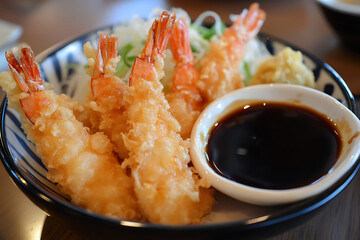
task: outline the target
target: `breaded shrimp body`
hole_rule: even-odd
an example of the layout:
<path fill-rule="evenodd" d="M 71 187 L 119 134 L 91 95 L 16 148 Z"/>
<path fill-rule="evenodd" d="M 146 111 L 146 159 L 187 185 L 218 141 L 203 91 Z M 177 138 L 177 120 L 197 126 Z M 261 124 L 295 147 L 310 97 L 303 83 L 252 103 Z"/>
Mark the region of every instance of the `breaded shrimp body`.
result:
<path fill-rule="evenodd" d="M 60 189 L 71 198 L 71 201 L 75 204 L 97 213 L 125 219 L 140 219 L 131 179 L 121 167 L 112 150 L 112 145 L 107 137 L 102 133 L 90 134 L 88 128 L 84 127 L 82 123 L 77 120 L 72 110 L 67 107 L 69 103 L 63 95 L 57 95 L 52 91 L 44 90 L 42 79 L 30 48 L 21 48 L 20 65 L 12 51 L 6 51 L 6 57 L 11 71 L 0 74 L 0 84 L 7 93 L 11 100 L 19 100 L 14 104 L 21 116 L 23 127 L 28 138 L 35 144 L 42 161 L 48 170 L 48 178 L 59 185 Z"/>
<path fill-rule="evenodd" d="M 245 46 L 248 41 L 257 35 L 265 19 L 265 12 L 261 9 L 257 3 L 253 3 L 250 7 L 249 12 L 245 9 L 232 26 L 226 29 L 225 33 L 220 37 L 219 41 L 211 43 L 209 51 L 205 54 L 204 58 L 200 61 L 200 65 L 199 69 L 200 73 L 200 79 L 197 84 L 201 91 L 202 94 L 206 99 L 208 103 L 236 89 L 243 87 L 243 81 L 239 69 L 245 50 Z"/>
<path fill-rule="evenodd" d="M 100 118 L 99 114 L 91 108 L 90 108 L 88 104 L 85 104 L 81 102 L 76 101 L 68 96 L 64 94 L 62 94 L 58 96 L 60 101 L 62 102 L 62 106 L 63 106 L 73 111 L 74 115 L 78 121 L 80 121 L 85 127 L 89 128 L 90 133 L 94 133 L 98 131 L 99 130 Z"/>
<path fill-rule="evenodd" d="M 188 224 L 200 222 L 204 216 L 211 211 L 214 201 L 211 190 L 200 186 L 201 182 L 188 165 L 190 161 L 189 150 L 189 141 L 183 140 L 180 135 L 180 125 L 169 111 L 169 105 L 165 98 L 160 80 L 163 75 L 163 59 L 168 40 L 175 20 L 175 14 L 164 13 L 155 20 L 149 32 L 148 38 L 142 53 L 135 61 L 130 79 L 129 94 L 124 98 L 127 104 L 126 108 L 130 129 L 124 136 L 125 145 L 129 150 L 129 156 L 123 163 L 131 168 L 135 191 L 141 211 L 150 222 L 174 224 Z"/>
<path fill-rule="evenodd" d="M 127 130 L 127 119 L 124 113 L 124 106 L 123 99 L 127 92 L 128 85 L 121 79 L 115 76 L 114 75 L 118 61 L 120 60 L 120 56 L 117 56 L 117 37 L 114 35 L 109 36 L 101 32 L 98 42 L 98 48 L 97 50 L 92 47 L 89 42 L 84 45 L 84 51 L 88 59 L 89 65 L 88 72 L 91 77 L 91 82 L 92 98 L 89 104 L 94 111 L 98 112 L 101 117 L 100 122 L 99 129 L 104 132 L 110 139 L 114 145 L 114 149 L 122 160 L 127 157 L 128 151 L 124 146 L 122 134 Z"/>

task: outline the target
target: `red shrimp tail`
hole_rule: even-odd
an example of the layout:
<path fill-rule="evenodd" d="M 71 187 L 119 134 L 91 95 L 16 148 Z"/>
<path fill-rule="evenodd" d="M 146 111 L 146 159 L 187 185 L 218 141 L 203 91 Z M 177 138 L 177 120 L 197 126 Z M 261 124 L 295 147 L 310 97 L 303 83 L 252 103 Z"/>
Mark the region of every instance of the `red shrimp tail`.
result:
<path fill-rule="evenodd" d="M 245 9 L 242 12 L 233 25 L 235 27 L 244 26 L 248 34 L 247 38 L 252 38 L 256 36 L 264 22 L 266 17 L 266 12 L 260 8 L 259 4 L 257 3 L 252 3 L 249 8 L 249 10 Z"/>
<path fill-rule="evenodd" d="M 149 31 L 146 43 L 141 55 L 141 58 L 147 59 L 151 62 L 154 62 L 156 57 L 160 56 L 163 57 L 171 34 L 176 17 L 175 13 L 170 13 L 164 11 L 159 18 L 155 19 Z"/>
<path fill-rule="evenodd" d="M 21 66 L 17 60 L 14 54 L 11 50 L 8 50 L 5 52 L 5 56 L 12 75 L 14 78 L 21 92 L 25 92 L 29 94 L 30 90 L 25 81 L 23 77 L 24 75 L 23 70 Z"/>
<path fill-rule="evenodd" d="M 19 87 L 22 92 L 33 92 L 40 91 L 44 89 L 43 80 L 42 78 L 32 50 L 27 47 L 25 47 L 20 50 L 22 55 L 20 58 L 20 62 L 17 60 L 14 54 L 11 50 L 6 51 L 5 56 L 12 74 Z"/>
<path fill-rule="evenodd" d="M 97 54 L 95 67 L 94 69 L 93 78 L 97 78 L 105 74 L 104 69 L 110 59 L 118 57 L 117 56 L 117 43 L 118 38 L 114 35 L 108 36 L 108 35 L 104 33 L 100 33 L 100 36 L 98 42 L 98 50 Z"/>
<path fill-rule="evenodd" d="M 32 50 L 28 47 L 25 47 L 20 50 L 21 54 L 20 59 L 20 63 L 16 58 L 14 53 L 10 50 L 6 51 L 5 55 L 11 72 L 16 82 L 19 87 L 21 92 L 30 93 L 27 97 L 20 99 L 20 103 L 25 114 L 32 123 L 36 123 L 35 122 L 40 116 L 40 111 L 48 106 L 52 101 L 44 93 L 44 82 L 40 74 L 39 68 L 37 64 Z"/>
<path fill-rule="evenodd" d="M 164 57 L 167 46 L 175 21 L 176 17 L 175 13 L 168 13 L 164 11 L 159 18 L 156 18 L 151 27 L 149 31 L 145 45 L 140 57 L 137 57 L 133 65 L 129 81 L 129 85 L 132 86 L 133 84 L 133 80 L 138 78 L 151 79 L 154 74 L 156 70 L 153 64 L 158 57 Z"/>
<path fill-rule="evenodd" d="M 40 72 L 37 64 L 35 59 L 33 51 L 29 48 L 26 47 L 21 49 L 23 56 L 20 57 L 21 64 L 25 75 L 25 80 L 28 86 L 32 92 L 34 92 L 44 90 L 44 86 L 43 84 L 44 82 L 40 74 Z"/>
<path fill-rule="evenodd" d="M 170 48 L 172 52 L 174 59 L 179 63 L 186 63 L 193 64 L 194 61 L 191 49 L 191 47 L 188 35 L 188 27 L 184 19 L 180 18 L 175 24 L 169 41 Z"/>

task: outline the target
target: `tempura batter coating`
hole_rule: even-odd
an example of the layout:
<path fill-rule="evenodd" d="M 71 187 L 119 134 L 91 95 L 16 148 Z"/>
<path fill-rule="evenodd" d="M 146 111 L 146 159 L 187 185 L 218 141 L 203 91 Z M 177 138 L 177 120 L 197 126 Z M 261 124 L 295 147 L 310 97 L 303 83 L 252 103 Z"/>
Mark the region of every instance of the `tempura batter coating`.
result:
<path fill-rule="evenodd" d="M 88 131 L 74 116 L 71 110 L 61 106 L 61 102 L 56 102 L 43 112 L 41 117 L 37 120 L 35 124 L 28 129 L 28 138 L 36 144 L 38 153 L 39 153 L 44 164 L 48 170 L 48 178 L 53 182 L 58 183 L 64 193 L 70 196 L 72 202 L 75 204 L 97 213 L 127 219 L 139 219 L 140 216 L 138 212 L 130 178 L 125 173 L 112 151 L 112 145 L 107 137 L 101 132 L 91 135 Z M 53 97 L 51 92 L 46 95 Z"/>

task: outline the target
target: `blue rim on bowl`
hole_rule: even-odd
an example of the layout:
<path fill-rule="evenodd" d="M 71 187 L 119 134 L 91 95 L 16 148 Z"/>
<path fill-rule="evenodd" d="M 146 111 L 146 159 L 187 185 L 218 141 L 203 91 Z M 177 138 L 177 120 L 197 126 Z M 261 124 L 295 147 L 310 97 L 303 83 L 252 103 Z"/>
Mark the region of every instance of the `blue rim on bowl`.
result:
<path fill-rule="evenodd" d="M 299 202 L 275 208 L 273 212 L 258 216 L 225 222 L 218 222 L 187 226 L 177 226 L 156 224 L 123 220 L 108 217 L 87 211 L 70 203 L 67 198 L 57 191 L 56 185 L 45 179 L 46 170 L 37 156 L 34 148 L 22 134 L 19 120 L 13 110 L 7 108 L 7 101 L 5 97 L 1 106 L 1 128 L 0 145 L 2 162 L 10 176 L 16 184 L 32 201 L 46 212 L 74 222 L 78 220 L 88 223 L 95 224 L 103 235 L 105 227 L 109 234 L 139 234 L 143 236 L 150 232 L 159 236 L 209 236 L 216 236 L 213 234 L 232 234 L 236 232 L 246 235 L 255 231 L 261 235 L 260 229 L 272 228 L 271 232 L 275 232 L 275 225 L 280 229 L 284 229 L 302 216 L 305 216 L 327 203 L 336 196 L 348 185 L 359 169 L 359 159 L 351 170 L 329 190 L 318 196 Z M 342 78 L 327 64 L 299 48 L 268 34 L 260 33 L 257 37 L 264 42 L 270 53 L 276 53 L 286 45 L 303 53 L 305 62 L 314 72 L 318 89 L 336 98 L 353 112 L 357 113 L 355 99 Z M 82 46 L 87 40 L 96 40 L 98 30 L 113 32 L 113 26 L 93 31 L 74 40 L 56 46 L 45 51 L 38 56 L 44 79 L 51 82 L 66 80 L 74 71 L 70 69 L 66 69 L 64 64 L 76 63 L 82 60 L 78 58 L 79 53 L 83 57 Z M 65 92 L 72 96 L 74 85 L 64 83 L 62 86 L 55 84 L 60 92 Z M 22 151 L 16 148 L 14 143 L 23 145 Z M 96 228 L 87 228 L 88 232 L 96 232 Z M 35 168 L 30 164 L 36 164 Z"/>

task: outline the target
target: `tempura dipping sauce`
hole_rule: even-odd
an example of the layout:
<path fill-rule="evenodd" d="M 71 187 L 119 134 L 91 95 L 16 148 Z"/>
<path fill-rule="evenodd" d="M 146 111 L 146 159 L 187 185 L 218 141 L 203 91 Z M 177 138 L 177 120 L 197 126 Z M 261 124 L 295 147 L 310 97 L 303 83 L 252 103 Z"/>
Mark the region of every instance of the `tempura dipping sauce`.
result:
<path fill-rule="evenodd" d="M 214 171 L 228 179 L 250 186 L 266 189 L 290 189 L 305 186 L 315 182 L 331 171 L 341 151 L 342 141 L 336 126 L 327 116 L 308 108 L 289 104 L 270 102 L 261 102 L 248 105 L 225 116 L 217 122 L 210 131 L 206 150 L 209 164 Z"/>

